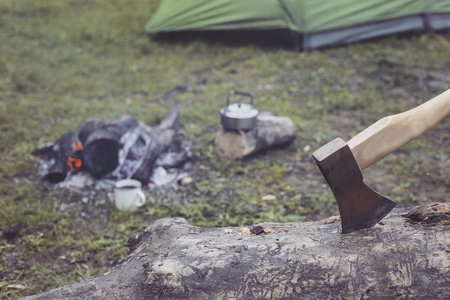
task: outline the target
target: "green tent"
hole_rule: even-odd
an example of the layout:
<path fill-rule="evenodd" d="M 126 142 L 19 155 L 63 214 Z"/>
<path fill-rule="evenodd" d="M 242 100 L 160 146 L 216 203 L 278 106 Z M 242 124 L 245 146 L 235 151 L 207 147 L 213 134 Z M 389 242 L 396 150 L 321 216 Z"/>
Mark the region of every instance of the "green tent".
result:
<path fill-rule="evenodd" d="M 450 29 L 450 1 L 446 0 L 298 0 L 162 0 L 161 4 L 149 22 L 145 26 L 144 31 L 150 33 L 184 31 L 243 30 L 255 30 L 286 29 L 299 34 L 303 37 L 302 43 L 305 50 L 331 45 L 343 44 L 379 36 L 412 31 L 429 31 Z"/>

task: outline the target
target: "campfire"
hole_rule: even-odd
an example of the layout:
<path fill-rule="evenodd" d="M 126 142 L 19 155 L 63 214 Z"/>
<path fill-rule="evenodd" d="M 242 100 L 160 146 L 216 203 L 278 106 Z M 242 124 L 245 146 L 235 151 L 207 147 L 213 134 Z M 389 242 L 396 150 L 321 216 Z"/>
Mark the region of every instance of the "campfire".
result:
<path fill-rule="evenodd" d="M 86 120 L 75 133 L 66 133 L 57 141 L 36 150 L 31 153 L 41 160 L 40 173 L 44 180 L 55 183 L 66 181 L 73 177 L 88 174 L 96 179 L 103 179 L 115 181 L 127 178 L 131 178 L 141 181 L 143 185 L 162 186 L 175 183 L 187 177 L 185 167 L 192 155 L 188 146 L 178 138 L 179 114 L 178 108 L 173 108 L 159 125 L 153 128 L 127 115 L 115 121 L 106 121 L 98 118 Z"/>

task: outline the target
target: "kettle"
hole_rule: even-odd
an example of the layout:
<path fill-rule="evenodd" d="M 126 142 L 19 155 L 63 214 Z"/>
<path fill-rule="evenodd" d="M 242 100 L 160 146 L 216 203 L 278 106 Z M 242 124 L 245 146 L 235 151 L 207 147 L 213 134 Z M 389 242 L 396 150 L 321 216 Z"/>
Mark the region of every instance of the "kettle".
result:
<path fill-rule="evenodd" d="M 249 93 L 245 92 L 238 91 L 232 90 L 227 98 L 227 104 L 225 108 L 221 109 L 220 113 L 221 115 L 221 122 L 222 126 L 226 129 L 237 130 L 249 130 L 253 128 L 256 124 L 256 119 L 259 113 L 257 109 L 254 108 L 253 103 L 253 95 Z M 234 103 L 230 104 L 230 98 L 235 95 L 238 95 L 250 98 L 250 104 L 246 103 Z"/>

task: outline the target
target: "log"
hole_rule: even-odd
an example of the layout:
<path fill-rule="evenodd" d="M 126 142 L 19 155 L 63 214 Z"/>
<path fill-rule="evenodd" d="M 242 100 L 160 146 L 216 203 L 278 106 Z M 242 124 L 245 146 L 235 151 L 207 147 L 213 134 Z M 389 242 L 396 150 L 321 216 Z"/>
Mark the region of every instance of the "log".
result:
<path fill-rule="evenodd" d="M 114 171 L 118 166 L 118 158 L 121 145 L 120 144 L 120 139 L 126 132 L 139 126 L 139 122 L 130 116 L 126 115 L 115 121 L 106 121 L 102 119 L 94 118 L 86 120 L 80 127 L 77 133 L 77 137 L 84 147 L 81 152 L 82 168 L 96 178 L 100 178 Z"/>
<path fill-rule="evenodd" d="M 296 136 L 296 129 L 292 120 L 287 117 L 276 116 L 269 112 L 263 112 L 258 115 L 255 127 L 249 130 L 230 130 L 222 127 L 217 133 L 215 139 L 215 146 L 217 151 L 220 156 L 232 159 L 242 159 L 248 156 L 263 150 L 284 145 L 293 141 Z"/>
<path fill-rule="evenodd" d="M 170 149 L 170 147 L 175 145 L 176 135 L 179 125 L 179 107 L 173 107 L 157 127 L 151 129 L 147 128 L 146 134 L 149 141 L 144 151 L 146 154 L 141 158 L 135 171 L 132 175 L 131 178 L 141 181 L 143 184 L 147 184 L 151 175 L 153 172 L 155 163 L 160 156 L 161 153 L 166 152 Z"/>
<path fill-rule="evenodd" d="M 167 218 L 158 220 L 143 231 L 131 237 L 128 243 L 129 256 L 104 274 L 38 295 L 22 298 L 28 300 L 61 299 L 395 299 L 450 299 L 450 204 L 435 204 L 430 206 L 394 210 L 380 223 L 371 228 L 341 235 L 339 217 L 314 222 L 302 223 L 264 223 L 249 227 L 219 228 L 204 228 L 192 226 L 183 218 Z"/>
<path fill-rule="evenodd" d="M 60 137 L 61 138 L 55 143 L 51 143 L 41 148 L 37 149 L 32 152 L 32 155 L 39 158 L 43 160 L 52 162 L 51 166 L 49 167 L 44 176 L 43 179 L 53 183 L 63 181 L 66 177 L 69 171 L 69 167 L 67 163 L 67 158 L 75 153 L 75 151 L 71 144 L 75 137 L 70 132 Z"/>
<path fill-rule="evenodd" d="M 88 119 L 81 125 L 75 134 L 68 133 L 62 136 L 57 142 L 38 149 L 31 153 L 35 156 L 51 164 L 43 179 L 53 182 L 63 181 L 70 172 L 85 171 L 97 179 L 102 177 L 114 180 L 132 177 L 147 185 L 155 163 L 162 154 L 177 146 L 176 134 L 179 126 L 179 107 L 173 107 L 158 126 L 152 128 L 128 115 L 122 116 L 119 120 L 109 121 L 97 118 Z M 67 165 L 72 162 L 78 162 L 77 168 Z M 128 157 L 132 164 L 123 164 Z"/>

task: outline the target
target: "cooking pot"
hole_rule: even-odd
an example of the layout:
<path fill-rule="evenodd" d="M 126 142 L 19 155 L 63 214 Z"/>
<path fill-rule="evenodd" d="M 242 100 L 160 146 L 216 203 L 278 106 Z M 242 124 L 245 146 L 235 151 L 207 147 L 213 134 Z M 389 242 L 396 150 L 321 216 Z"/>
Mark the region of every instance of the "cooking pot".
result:
<path fill-rule="evenodd" d="M 248 130 L 253 128 L 256 124 L 256 119 L 258 115 L 258 110 L 253 107 L 253 95 L 249 93 L 245 92 L 236 91 L 232 90 L 227 98 L 227 104 L 225 108 L 221 109 L 220 113 L 221 115 L 221 122 L 222 126 L 226 129 L 243 130 Z M 230 98 L 235 95 L 238 95 L 250 98 L 250 104 L 246 103 L 234 103 L 230 104 Z"/>

